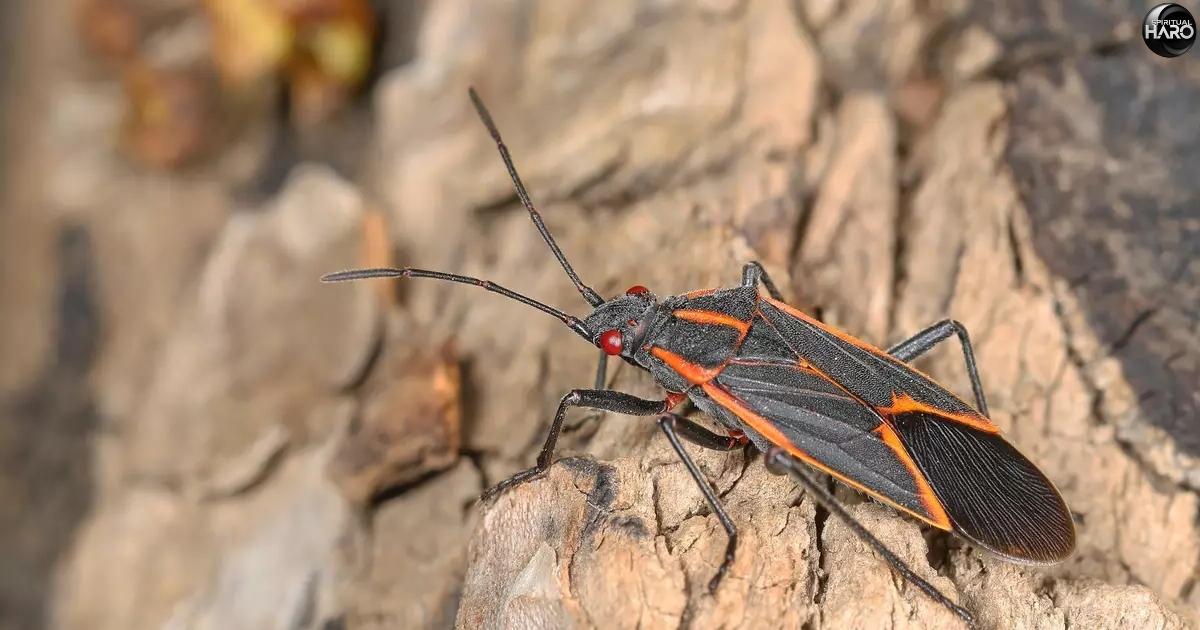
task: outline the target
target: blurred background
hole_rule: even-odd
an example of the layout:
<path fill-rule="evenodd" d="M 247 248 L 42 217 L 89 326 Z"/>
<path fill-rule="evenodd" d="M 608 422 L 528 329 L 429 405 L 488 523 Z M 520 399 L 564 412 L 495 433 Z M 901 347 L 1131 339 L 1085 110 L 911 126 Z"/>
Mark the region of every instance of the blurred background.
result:
<path fill-rule="evenodd" d="M 583 279 L 607 296 L 642 283 L 661 295 L 735 283 L 745 260 L 762 260 L 795 303 L 871 342 L 886 346 L 947 315 L 970 328 L 996 424 L 1058 484 L 1078 518 L 1079 552 L 1065 564 L 1040 571 L 1002 563 L 841 489 L 838 496 L 919 571 L 995 627 L 1184 627 L 1196 621 L 1200 556 L 1200 67 L 1196 52 L 1169 61 L 1150 54 L 1138 35 L 1147 2 L 905 0 L 503 1 L 263 0 L 8 0 L 0 10 L 0 628 L 429 628 L 460 627 L 953 627 L 954 619 L 888 574 L 880 560 L 785 480 L 767 476 L 755 454 L 696 454 L 744 534 L 738 564 L 716 598 L 704 591 L 725 536 L 651 422 L 607 414 L 572 415 L 552 474 L 483 508 L 478 492 L 533 462 L 555 404 L 566 390 L 590 384 L 595 352 L 554 320 L 478 290 L 429 282 L 319 285 L 320 274 L 353 266 L 411 265 L 483 276 L 583 316 L 588 311 L 532 229 L 465 94 L 473 84 L 491 108 L 535 200 Z M 969 391 L 957 348 L 943 348 L 919 364 L 957 391 Z M 658 391 L 647 376 L 613 364 L 610 385 L 649 397 Z"/>

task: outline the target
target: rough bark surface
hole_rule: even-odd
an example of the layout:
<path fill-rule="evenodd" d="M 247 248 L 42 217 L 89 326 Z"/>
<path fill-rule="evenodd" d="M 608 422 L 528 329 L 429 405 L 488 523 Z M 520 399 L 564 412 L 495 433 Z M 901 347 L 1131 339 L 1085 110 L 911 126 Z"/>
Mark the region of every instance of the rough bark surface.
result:
<path fill-rule="evenodd" d="M 263 119 L 209 162 L 183 174 L 150 173 L 115 156 L 119 87 L 62 38 L 36 38 L 8 76 L 0 247 L 0 401 L 0 556 L 0 627 L 125 628 L 722 628 L 958 628 L 958 620 L 890 572 L 880 557 L 790 481 L 767 473 L 758 454 L 692 451 L 741 532 L 738 560 L 715 596 L 704 588 L 720 561 L 726 535 L 652 421 L 612 414 L 572 413 L 550 473 L 480 506 L 481 490 L 533 463 L 557 400 L 592 380 L 596 352 L 554 320 L 474 288 L 436 283 L 317 285 L 321 272 L 389 262 L 479 275 L 582 315 L 585 306 L 534 232 L 464 94 L 471 84 L 485 97 L 549 226 L 583 278 L 606 296 L 642 283 L 661 295 L 736 283 L 742 262 L 760 259 L 795 302 L 868 341 L 884 346 L 948 315 L 969 326 L 995 422 L 1061 489 L 1078 518 L 1079 552 L 1066 563 L 1041 570 L 1007 564 L 839 487 L 849 510 L 920 574 L 996 628 L 1192 628 L 1200 607 L 1200 393 L 1200 118 L 1200 61 L 1154 59 L 1135 38 L 1143 7 L 1120 3 L 786 2 L 782 0 L 479 2 L 450 0 L 385 13 L 393 59 L 347 124 L 367 145 L 282 152 Z M 918 364 L 956 391 L 970 391 L 956 347 L 942 348 Z M 646 375 L 613 362 L 610 386 L 652 398 L 661 392 Z M 24 10 L 30 33 L 49 33 L 69 19 L 63 6 Z M 293 164 L 298 154 L 337 165 Z"/>

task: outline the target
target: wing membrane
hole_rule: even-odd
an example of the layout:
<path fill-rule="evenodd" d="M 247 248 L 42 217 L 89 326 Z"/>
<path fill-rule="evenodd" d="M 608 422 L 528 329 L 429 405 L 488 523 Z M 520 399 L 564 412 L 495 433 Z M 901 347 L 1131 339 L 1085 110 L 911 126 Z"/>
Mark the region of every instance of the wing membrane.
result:
<path fill-rule="evenodd" d="M 905 413 L 894 417 L 893 426 L 949 515 L 957 532 L 978 545 L 1011 560 L 1039 564 L 1058 562 L 1070 556 L 1075 544 L 1074 526 L 1064 501 L 1049 480 L 1024 456 L 997 434 L 989 433 L 923 413 Z"/>

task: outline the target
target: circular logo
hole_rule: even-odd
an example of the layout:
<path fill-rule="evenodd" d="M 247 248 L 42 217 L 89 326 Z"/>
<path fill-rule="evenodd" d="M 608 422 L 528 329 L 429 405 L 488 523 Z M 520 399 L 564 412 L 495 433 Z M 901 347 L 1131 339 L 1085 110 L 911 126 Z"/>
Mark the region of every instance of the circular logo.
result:
<path fill-rule="evenodd" d="M 1143 21 L 1143 39 L 1148 48 L 1157 55 L 1169 58 L 1177 57 L 1187 52 L 1195 42 L 1197 33 L 1196 21 L 1187 9 L 1175 3 L 1164 3 L 1155 7 L 1148 12 Z"/>

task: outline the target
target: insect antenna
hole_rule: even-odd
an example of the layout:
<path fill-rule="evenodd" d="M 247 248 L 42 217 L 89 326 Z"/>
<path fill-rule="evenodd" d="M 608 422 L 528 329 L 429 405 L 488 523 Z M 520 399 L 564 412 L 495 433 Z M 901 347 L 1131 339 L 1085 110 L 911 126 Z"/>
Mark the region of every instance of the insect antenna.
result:
<path fill-rule="evenodd" d="M 519 199 L 528 212 L 533 223 L 560 264 L 581 295 L 595 308 L 605 302 L 597 292 L 582 282 L 555 241 L 545 225 L 540 214 L 535 208 L 525 187 L 517 172 L 508 149 L 503 140 L 490 114 L 473 87 L 468 90 L 470 98 L 480 118 L 493 139 L 509 174 Z"/>
<path fill-rule="evenodd" d="M 477 286 L 532 307 L 557 318 L 590 343 L 592 342 L 592 335 L 588 328 L 576 317 L 554 308 L 544 303 L 506 288 L 487 280 L 457 274 L 405 267 L 407 268 L 375 268 L 350 270 L 331 273 L 321 276 L 321 281 L 327 283 L 377 278 L 429 278 Z"/>

